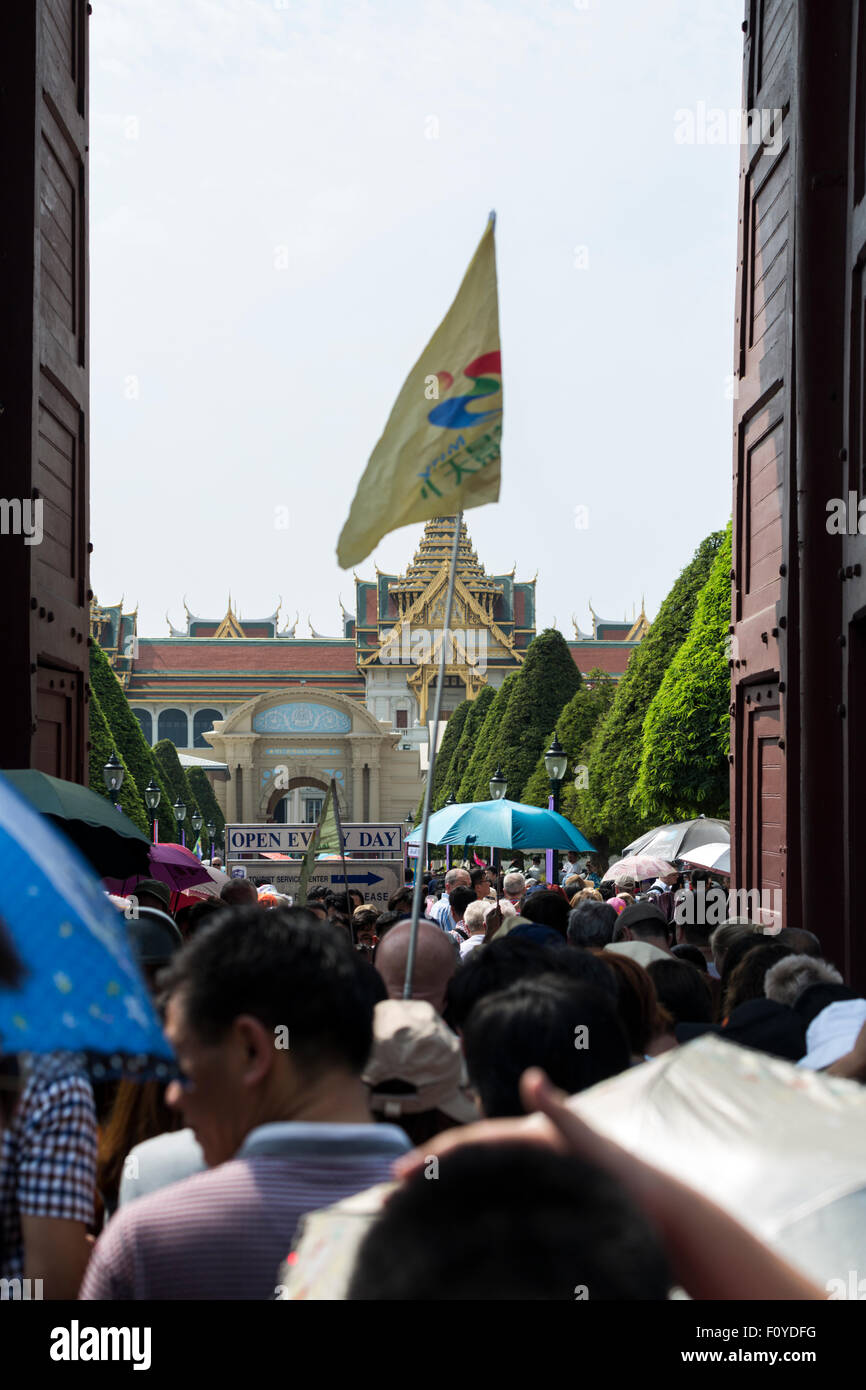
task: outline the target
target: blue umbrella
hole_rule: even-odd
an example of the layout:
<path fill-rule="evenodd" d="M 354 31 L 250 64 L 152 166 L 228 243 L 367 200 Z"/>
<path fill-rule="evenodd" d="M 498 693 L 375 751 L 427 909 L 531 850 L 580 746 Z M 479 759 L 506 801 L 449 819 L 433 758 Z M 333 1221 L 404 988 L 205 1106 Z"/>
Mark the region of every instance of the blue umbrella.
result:
<path fill-rule="evenodd" d="M 444 807 L 429 817 L 427 842 L 434 845 L 473 844 L 502 848 L 527 849 L 575 850 L 582 853 L 594 852 L 594 848 L 576 828 L 559 813 L 505 799 L 491 800 L 472 803 L 459 803 Z M 407 836 L 407 842 L 414 845 L 420 842 L 420 825 Z"/>
<path fill-rule="evenodd" d="M 123 915 L 112 906 L 94 874 L 76 849 L 0 775 L 0 916 L 23 967 L 24 977 L 16 990 L 0 989 L 0 1051 L 41 1053 L 63 1051 L 82 1054 L 96 1078 L 125 1074 L 168 1076 L 174 1070 L 172 1050 L 164 1036 L 126 936 Z"/>

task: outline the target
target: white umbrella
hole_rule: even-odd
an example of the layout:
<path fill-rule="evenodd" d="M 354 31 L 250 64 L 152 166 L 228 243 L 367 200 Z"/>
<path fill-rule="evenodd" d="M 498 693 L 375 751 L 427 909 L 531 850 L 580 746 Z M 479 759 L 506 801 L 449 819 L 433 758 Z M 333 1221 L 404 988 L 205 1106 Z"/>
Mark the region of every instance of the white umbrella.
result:
<path fill-rule="evenodd" d="M 682 859 L 688 864 L 725 874 L 730 874 L 730 842 L 713 842 L 698 847 L 682 854 Z"/>

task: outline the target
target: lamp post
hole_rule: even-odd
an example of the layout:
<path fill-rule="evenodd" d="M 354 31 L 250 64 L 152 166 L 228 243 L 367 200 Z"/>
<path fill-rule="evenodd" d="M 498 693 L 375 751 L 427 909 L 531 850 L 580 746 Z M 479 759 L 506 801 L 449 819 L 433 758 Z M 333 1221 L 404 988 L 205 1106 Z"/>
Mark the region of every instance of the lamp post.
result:
<path fill-rule="evenodd" d="M 177 822 L 181 829 L 182 840 L 182 844 L 185 848 L 185 837 L 184 824 L 187 813 L 187 809 L 186 804 L 181 801 L 179 796 L 174 804 L 173 809 Z"/>
<path fill-rule="evenodd" d="M 446 844 L 446 873 L 451 867 L 451 846 Z M 456 798 L 452 791 L 444 804 L 445 808 L 456 804 Z"/>
<path fill-rule="evenodd" d="M 197 841 L 203 824 L 203 816 L 197 807 L 191 815 L 191 823 L 195 837 L 194 846 Z M 202 855 L 197 851 L 199 859 Z"/>
<path fill-rule="evenodd" d="M 151 822 L 152 840 L 154 844 L 158 843 L 158 823 L 157 814 L 161 797 L 161 790 L 153 776 L 145 789 L 145 799 Z"/>
<path fill-rule="evenodd" d="M 116 750 L 112 752 L 103 769 L 103 779 L 114 808 L 120 810 L 119 797 L 125 774 L 123 766 L 117 756 Z"/>
<path fill-rule="evenodd" d="M 550 782 L 551 791 L 549 799 L 549 809 L 558 813 L 559 807 L 559 796 L 561 785 L 567 771 L 567 756 L 558 739 L 556 731 L 550 747 L 544 755 L 545 766 Z M 554 853 L 553 849 L 548 849 L 546 857 L 546 875 L 548 883 L 554 882 Z"/>
<path fill-rule="evenodd" d="M 499 762 L 489 784 L 491 800 L 504 800 L 507 789 L 507 782 Z M 497 873 L 499 868 L 498 855 L 495 847 L 491 846 L 491 865 Z"/>
<path fill-rule="evenodd" d="M 410 809 L 405 818 L 404 837 L 404 853 L 403 857 L 404 865 L 404 883 L 408 878 L 409 853 L 408 836 L 414 827 L 414 816 Z M 417 864 L 415 870 L 417 873 Z"/>
<path fill-rule="evenodd" d="M 216 825 L 215 820 L 211 819 L 206 822 L 206 827 L 210 841 L 210 856 L 211 864 L 213 863 L 214 851 L 214 839 L 216 831 Z"/>

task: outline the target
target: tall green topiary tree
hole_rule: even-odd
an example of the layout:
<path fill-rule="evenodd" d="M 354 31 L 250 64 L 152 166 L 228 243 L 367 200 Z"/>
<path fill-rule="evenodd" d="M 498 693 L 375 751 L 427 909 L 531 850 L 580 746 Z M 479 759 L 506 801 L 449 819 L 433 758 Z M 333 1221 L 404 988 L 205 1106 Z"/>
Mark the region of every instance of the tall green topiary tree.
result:
<path fill-rule="evenodd" d="M 441 795 L 440 806 L 453 794 L 455 800 L 460 800 L 459 793 L 462 780 L 489 710 L 497 694 L 491 686 L 485 685 L 470 704 L 469 711 L 459 739 L 447 770 Z"/>
<path fill-rule="evenodd" d="M 690 630 L 674 657 L 650 705 L 643 726 L 642 756 L 637 784 L 631 800 L 641 815 L 657 820 L 680 820 L 699 815 L 726 816 L 729 810 L 730 676 L 728 661 L 728 631 L 731 614 L 731 581 L 732 541 L 730 524 L 715 558 L 707 581 L 699 594 Z"/>
<path fill-rule="evenodd" d="M 489 798 L 489 791 L 485 784 L 483 792 L 476 794 L 476 788 L 482 786 L 481 774 L 488 758 L 489 750 L 498 739 L 498 731 L 517 678 L 517 672 L 511 672 L 496 692 L 479 731 L 456 794 L 457 802 L 470 802 Z"/>
<path fill-rule="evenodd" d="M 580 688 L 581 676 L 563 636 L 554 629 L 545 629 L 533 639 L 527 651 L 524 663 L 516 674 L 516 680 L 496 735 L 491 741 L 476 789 L 477 797 L 479 784 L 485 788 L 499 763 L 507 781 L 509 799 L 519 800 L 539 756 L 546 747 L 550 731 L 562 710 Z"/>
<path fill-rule="evenodd" d="M 472 702 L 467 699 L 457 706 L 448 719 L 442 741 L 437 753 L 431 799 L 431 809 L 438 809 L 448 797 L 442 791 L 453 755 L 469 713 Z M 423 798 L 422 796 L 418 820 L 423 812 Z"/>
<path fill-rule="evenodd" d="M 689 631 L 700 591 L 707 580 L 714 560 L 725 536 L 720 530 L 704 540 L 664 600 L 648 633 L 629 658 L 628 667 L 618 683 L 612 705 L 594 733 L 588 753 L 589 788 L 576 793 L 576 816 L 583 832 L 599 847 L 619 851 L 645 827 L 645 819 L 630 802 L 637 783 L 642 751 L 643 723 L 650 704 L 674 656 Z"/>
<path fill-rule="evenodd" d="M 578 768 L 586 766 L 585 750 L 595 728 L 607 712 L 613 700 L 616 686 L 612 677 L 596 667 L 587 674 L 585 681 L 560 713 L 555 727 L 549 734 L 520 798 L 525 803 L 542 807 L 547 807 L 550 790 L 550 784 L 543 756 L 556 734 L 568 758 L 568 770 L 560 794 L 560 812 L 570 819 L 576 807 L 575 789 Z"/>
<path fill-rule="evenodd" d="M 187 817 L 184 823 L 185 839 L 191 848 L 196 838 L 191 825 L 191 816 L 196 807 L 202 811 L 203 818 L 206 819 L 205 813 L 198 804 L 188 779 L 180 762 L 175 745 L 168 739 L 162 739 L 155 745 L 153 752 L 166 782 L 171 804 L 179 798 L 187 805 Z M 160 824 L 160 840 L 164 838 Z M 176 843 L 181 841 L 179 832 Z"/>
<path fill-rule="evenodd" d="M 204 817 L 205 828 L 208 820 L 212 819 L 216 825 L 215 844 L 223 844 L 225 821 L 212 785 L 204 769 L 192 767 L 187 769 L 187 779 Z M 210 842 L 207 830 L 203 828 L 201 832 L 203 854 L 209 854 Z"/>
<path fill-rule="evenodd" d="M 119 798 L 121 809 L 137 827 L 150 837 L 150 827 L 144 803 L 139 793 L 135 780 L 125 762 L 121 749 L 117 747 L 96 693 L 92 691 L 89 706 L 90 747 L 89 752 L 89 788 L 109 800 L 102 770 L 114 751 L 124 767 L 125 775 L 121 786 Z"/>
<path fill-rule="evenodd" d="M 159 838 L 166 841 L 176 841 L 177 827 L 164 777 L 133 713 L 123 690 L 103 650 L 94 642 L 90 649 L 90 684 L 98 699 L 118 751 L 135 780 L 142 802 L 146 808 L 145 790 L 152 777 L 162 790 L 158 811 Z"/>

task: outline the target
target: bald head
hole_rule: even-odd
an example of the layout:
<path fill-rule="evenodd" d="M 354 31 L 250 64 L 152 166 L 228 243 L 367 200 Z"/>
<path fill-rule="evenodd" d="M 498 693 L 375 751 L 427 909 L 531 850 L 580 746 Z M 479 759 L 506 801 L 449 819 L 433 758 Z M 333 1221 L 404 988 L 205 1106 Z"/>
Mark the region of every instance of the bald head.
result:
<path fill-rule="evenodd" d="M 427 1000 L 439 1014 L 444 1009 L 447 984 L 457 967 L 458 953 L 455 944 L 451 937 L 435 924 L 423 920 L 419 922 L 413 978 L 412 998 Z M 408 918 L 392 927 L 381 941 L 376 953 L 375 966 L 384 981 L 390 998 L 402 999 L 408 954 L 411 924 Z"/>
<path fill-rule="evenodd" d="M 461 886 L 467 887 L 471 886 L 471 877 L 467 870 L 460 868 L 449 869 L 446 874 L 444 882 L 446 892 L 450 893 L 455 888 Z"/>

